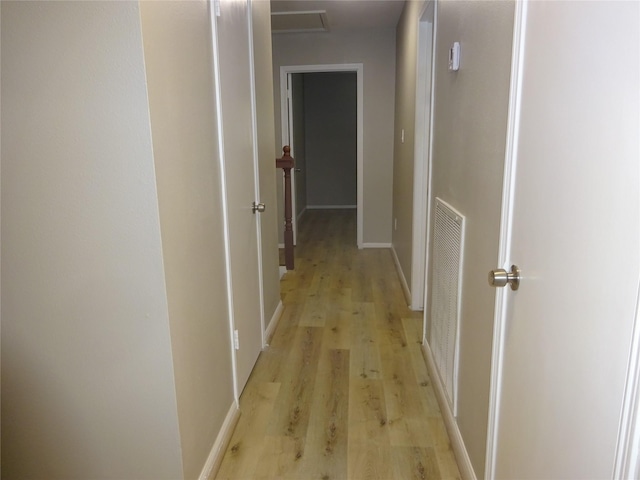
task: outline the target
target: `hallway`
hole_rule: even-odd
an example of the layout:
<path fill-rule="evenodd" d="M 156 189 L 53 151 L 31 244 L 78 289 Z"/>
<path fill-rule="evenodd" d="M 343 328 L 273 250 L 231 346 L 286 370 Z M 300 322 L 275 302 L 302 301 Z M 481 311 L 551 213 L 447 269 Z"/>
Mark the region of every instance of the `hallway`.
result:
<path fill-rule="evenodd" d="M 240 407 L 242 413 L 216 479 L 455 479 L 460 477 L 420 348 L 422 313 L 408 310 L 389 249 L 356 249 L 356 210 L 310 210 L 300 223 L 295 271 L 286 273 L 281 283 L 284 310 L 270 345 L 261 354 L 241 398 Z"/>

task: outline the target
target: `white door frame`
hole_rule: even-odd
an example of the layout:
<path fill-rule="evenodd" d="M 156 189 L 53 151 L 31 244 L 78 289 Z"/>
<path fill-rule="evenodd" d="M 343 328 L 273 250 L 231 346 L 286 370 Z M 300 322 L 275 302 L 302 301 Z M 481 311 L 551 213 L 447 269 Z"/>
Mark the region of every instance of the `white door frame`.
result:
<path fill-rule="evenodd" d="M 631 347 L 622 412 L 621 425 L 619 430 L 613 478 L 617 480 L 636 478 L 640 477 L 640 283 L 637 292 L 636 308 Z"/>
<path fill-rule="evenodd" d="M 510 242 L 512 227 L 512 217 L 515 189 L 515 161 L 518 136 L 519 129 L 523 59 L 524 55 L 524 42 L 527 0 L 515 4 L 509 101 L 503 181 L 502 204 L 500 226 L 498 260 L 498 266 L 506 265 L 510 257 Z M 506 289 L 497 288 L 495 298 L 493 339 L 490 382 L 490 391 L 485 462 L 485 479 L 494 479 L 495 473 L 496 451 L 501 392 L 502 364 L 503 359 L 506 316 L 505 302 L 507 293 Z"/>
<path fill-rule="evenodd" d="M 435 68 L 433 67 L 435 55 L 436 1 L 433 0 L 426 2 L 419 17 L 417 58 L 414 163 L 413 208 L 411 290 L 411 310 L 423 310 L 426 296 L 426 278 L 430 230 L 431 206 L 432 143 Z M 423 339 L 426 339 L 426 315 L 423 330 Z"/>
<path fill-rule="evenodd" d="M 357 76 L 357 245 L 359 249 L 363 249 L 363 176 L 364 172 L 363 147 L 363 63 L 354 64 L 301 65 L 280 67 L 280 92 L 282 145 L 290 145 L 289 118 L 287 79 L 289 74 L 298 73 L 350 72 L 355 72 Z M 293 208 L 294 234 L 295 239 L 297 227 L 295 220 L 295 196 L 292 195 Z M 292 148 L 292 155 L 295 160 L 295 153 Z"/>
<path fill-rule="evenodd" d="M 216 123 L 218 140 L 218 152 L 220 171 L 221 197 L 225 256 L 225 266 L 227 298 L 227 307 L 229 319 L 229 342 L 231 354 L 234 396 L 236 407 L 239 408 L 239 397 L 237 377 L 237 365 L 236 352 L 234 348 L 234 329 L 235 331 L 233 296 L 231 263 L 229 222 L 225 168 L 224 135 L 222 123 L 221 86 L 217 20 L 216 9 L 213 4 L 213 0 L 210 0 L 209 12 L 210 16 L 212 43 L 213 69 L 216 116 Z"/>

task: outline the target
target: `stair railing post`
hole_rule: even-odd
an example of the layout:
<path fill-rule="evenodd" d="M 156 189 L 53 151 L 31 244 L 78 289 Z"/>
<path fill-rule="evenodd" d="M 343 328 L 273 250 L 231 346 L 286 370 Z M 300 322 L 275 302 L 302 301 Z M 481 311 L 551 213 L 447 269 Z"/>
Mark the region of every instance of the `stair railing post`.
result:
<path fill-rule="evenodd" d="M 293 215 L 292 208 L 291 170 L 294 166 L 294 160 L 290 155 L 290 146 L 283 146 L 283 157 L 276 160 L 276 168 L 283 168 L 284 176 L 284 193 L 285 227 L 284 233 L 285 251 L 285 265 L 287 270 L 294 270 L 294 253 L 293 238 L 292 215 Z"/>

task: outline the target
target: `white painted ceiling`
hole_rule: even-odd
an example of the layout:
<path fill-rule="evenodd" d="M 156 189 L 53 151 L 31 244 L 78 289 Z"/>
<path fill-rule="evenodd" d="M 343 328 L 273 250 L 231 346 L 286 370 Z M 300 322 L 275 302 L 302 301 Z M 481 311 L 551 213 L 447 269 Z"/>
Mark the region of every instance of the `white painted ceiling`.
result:
<path fill-rule="evenodd" d="M 306 31 L 356 29 L 371 28 L 396 27 L 404 5 L 404 0 L 271 0 L 271 11 L 279 15 L 272 15 L 272 25 L 274 32 L 288 30 L 293 32 Z M 312 12 L 308 14 L 281 15 L 283 12 Z"/>

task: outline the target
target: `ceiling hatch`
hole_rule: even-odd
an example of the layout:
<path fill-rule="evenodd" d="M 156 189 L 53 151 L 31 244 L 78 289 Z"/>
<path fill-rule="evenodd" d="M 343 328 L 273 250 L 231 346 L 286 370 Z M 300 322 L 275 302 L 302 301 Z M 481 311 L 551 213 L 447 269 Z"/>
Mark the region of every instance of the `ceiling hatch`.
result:
<path fill-rule="evenodd" d="M 316 10 L 312 11 L 271 12 L 271 19 L 272 33 L 290 33 L 313 32 L 325 32 L 329 30 L 329 26 L 327 20 L 326 11 L 322 10 Z"/>

